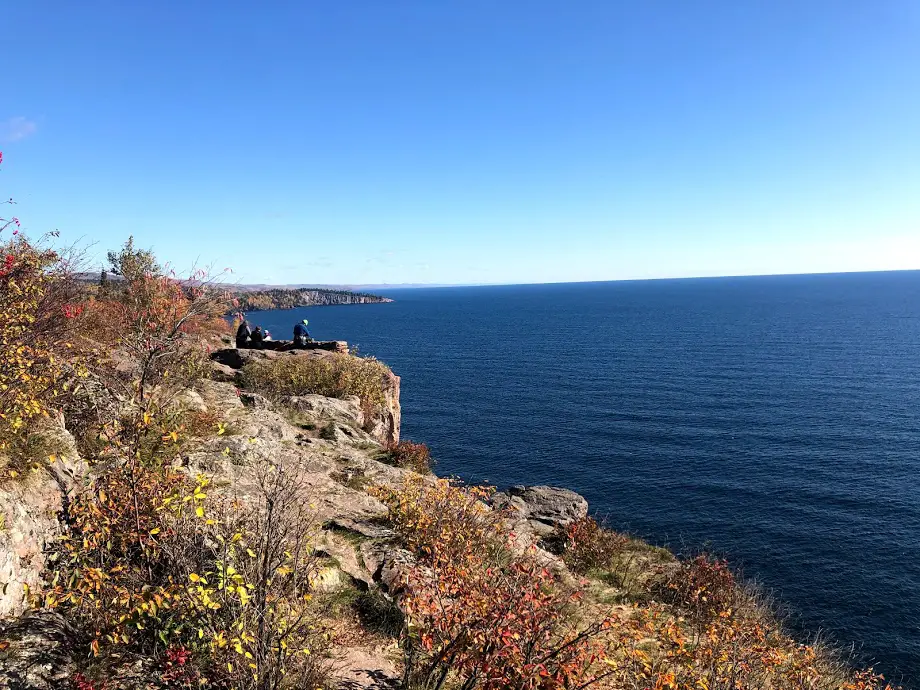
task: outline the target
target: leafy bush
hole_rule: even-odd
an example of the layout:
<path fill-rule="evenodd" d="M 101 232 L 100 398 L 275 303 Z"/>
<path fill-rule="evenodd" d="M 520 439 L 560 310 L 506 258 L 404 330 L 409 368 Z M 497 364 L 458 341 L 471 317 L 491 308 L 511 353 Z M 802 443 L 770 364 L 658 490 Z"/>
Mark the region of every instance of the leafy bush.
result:
<path fill-rule="evenodd" d="M 433 463 L 429 447 L 425 444 L 417 443 L 407 440 L 402 440 L 397 443 L 390 444 L 380 458 L 382 461 L 400 468 L 409 469 L 422 474 L 431 474 Z"/>
<path fill-rule="evenodd" d="M 592 518 L 587 517 L 571 523 L 566 529 L 563 559 L 567 566 L 579 574 L 584 574 L 596 569 L 602 569 L 610 566 L 614 558 L 620 554 L 629 540 L 625 536 L 603 528 Z"/>
<path fill-rule="evenodd" d="M 204 477 L 192 482 L 170 468 L 113 467 L 102 473 L 92 490 L 75 497 L 70 507 L 71 527 L 52 556 L 59 565 L 42 591 L 31 593 L 33 605 L 61 611 L 89 639 L 89 652 L 102 665 L 132 655 L 162 663 L 179 677 L 199 677 L 211 687 L 248 688 L 258 690 L 281 687 L 282 682 L 313 687 L 322 682 L 325 639 L 313 609 L 311 587 L 318 568 L 312 544 L 313 521 L 301 498 L 301 479 L 277 466 L 265 466 L 258 471 L 258 491 L 244 504 L 208 495 L 209 483 Z"/>
<path fill-rule="evenodd" d="M 206 368 L 204 349 L 197 335 L 203 325 L 226 313 L 230 297 L 205 270 L 193 270 L 188 277 L 180 278 L 168 267 L 160 267 L 151 251 L 134 249 L 133 239 L 129 238 L 119 252 L 108 252 L 112 272 L 123 277 L 105 310 L 112 313 L 118 326 L 116 345 L 134 364 L 131 380 L 133 397 L 143 406 L 154 389 L 158 389 L 158 404 L 162 406 L 170 394 L 183 390 L 192 381 L 202 376 Z"/>
<path fill-rule="evenodd" d="M 69 263 L 56 252 L 31 242 L 19 233 L 0 244 L 0 452 L 16 444 L 35 422 L 48 416 L 66 397 L 73 379 L 86 375 L 71 341 L 80 307 L 71 301 L 76 297 Z"/>
<path fill-rule="evenodd" d="M 372 357 L 361 358 L 339 353 L 324 353 L 324 356 L 284 356 L 271 360 L 261 360 L 246 365 L 242 370 L 242 380 L 244 387 L 265 394 L 278 397 L 314 394 L 338 398 L 357 396 L 367 408 L 379 408 L 385 404 L 385 383 L 390 372 L 388 367 Z"/>
<path fill-rule="evenodd" d="M 702 554 L 692 559 L 681 563 L 677 568 L 671 570 L 666 579 L 656 585 L 657 592 L 662 599 L 679 607 L 698 623 L 704 623 L 731 609 L 738 594 L 735 578 L 726 561 L 721 559 L 715 559 L 706 554 Z"/>
<path fill-rule="evenodd" d="M 405 686 L 437 690 L 452 676 L 458 687 L 503 690 L 507 688 L 585 688 L 611 672 L 597 662 L 603 653 L 602 635 L 612 624 L 603 616 L 582 626 L 573 614 L 573 607 L 582 599 L 583 593 L 569 588 L 538 561 L 534 550 L 515 555 L 514 545 L 507 543 L 501 517 L 482 504 L 483 490 L 459 488 L 442 479 L 430 484 L 415 479 L 398 491 L 382 489 L 376 493 L 389 505 L 391 518 L 407 545 L 420 559 L 404 576 L 407 588 L 402 601 L 408 621 L 404 637 Z"/>

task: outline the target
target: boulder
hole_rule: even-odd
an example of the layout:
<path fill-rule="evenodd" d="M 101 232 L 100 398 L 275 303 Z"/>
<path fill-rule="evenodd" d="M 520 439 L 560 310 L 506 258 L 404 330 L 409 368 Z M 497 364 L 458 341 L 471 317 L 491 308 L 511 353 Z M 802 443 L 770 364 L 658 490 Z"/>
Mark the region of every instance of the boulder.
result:
<path fill-rule="evenodd" d="M 356 396 L 350 396 L 343 398 L 331 398 L 315 394 L 285 397 L 281 401 L 286 407 L 301 412 L 310 414 L 320 419 L 328 419 L 333 420 L 346 419 L 358 424 L 363 424 L 363 413 L 361 409 L 360 399 Z"/>
<path fill-rule="evenodd" d="M 342 354 L 348 354 L 348 344 L 344 341 L 318 341 L 310 344 L 304 348 L 294 348 L 292 341 L 267 341 L 261 349 L 239 348 L 224 348 L 213 351 L 210 355 L 211 361 L 238 370 L 250 362 L 267 359 L 271 360 L 283 356 L 308 356 L 325 352 L 336 352 Z"/>
<path fill-rule="evenodd" d="M 201 378 L 196 384 L 196 388 L 209 410 L 216 413 L 225 418 L 229 416 L 234 412 L 243 408 L 238 388 L 231 383 L 215 381 Z"/>
<path fill-rule="evenodd" d="M 415 558 L 410 552 L 394 543 L 382 541 L 368 541 L 361 544 L 360 550 L 362 559 L 367 570 L 384 592 L 394 595 L 400 592 L 404 584 L 402 580 L 405 574 L 416 562 Z"/>
<path fill-rule="evenodd" d="M 384 398 L 384 405 L 370 413 L 370 418 L 363 419 L 363 427 L 372 436 L 385 447 L 397 444 L 400 439 L 401 416 L 400 393 L 400 377 L 389 371 L 384 376 L 383 386 Z"/>
<path fill-rule="evenodd" d="M 70 687 L 76 668 L 72 654 L 75 646 L 77 636 L 60 615 L 54 612 L 40 611 L 0 624 L 0 637 L 6 644 L 0 652 L 0 690 L 52 690 L 64 687 Z"/>
<path fill-rule="evenodd" d="M 207 406 L 200 393 L 192 389 L 188 389 L 179 393 L 173 401 L 173 405 L 179 410 L 194 412 L 203 412 L 207 411 Z"/>
<path fill-rule="evenodd" d="M 263 396 L 256 393 L 245 391 L 241 391 L 239 397 L 240 400 L 245 407 L 257 409 L 271 409 L 271 403 Z"/>
<path fill-rule="evenodd" d="M 226 365 L 216 361 L 211 361 L 211 379 L 220 382 L 235 382 L 237 377 L 237 370 Z"/>
<path fill-rule="evenodd" d="M 588 503 L 585 498 L 573 491 L 562 488 L 546 486 L 513 486 L 506 491 L 495 494 L 492 499 L 493 506 L 499 509 L 508 509 L 526 521 L 538 536 L 546 537 L 560 527 L 564 527 L 575 521 L 586 517 L 588 512 Z"/>

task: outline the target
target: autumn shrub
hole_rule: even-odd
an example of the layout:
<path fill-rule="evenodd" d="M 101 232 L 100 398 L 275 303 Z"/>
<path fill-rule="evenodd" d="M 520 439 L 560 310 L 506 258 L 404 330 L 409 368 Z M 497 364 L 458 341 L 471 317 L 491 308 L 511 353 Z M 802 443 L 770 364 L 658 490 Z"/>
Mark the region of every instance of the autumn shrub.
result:
<path fill-rule="evenodd" d="M 429 447 L 425 444 L 417 443 L 407 440 L 402 440 L 396 443 L 389 444 L 384 453 L 379 457 L 382 461 L 400 468 L 407 469 L 423 474 L 431 474 L 433 463 Z"/>
<path fill-rule="evenodd" d="M 51 249 L 48 241 L 56 232 L 33 242 L 21 233 L 19 219 L 0 210 L 0 455 L 15 474 L 23 449 L 18 447 L 35 431 L 33 427 L 59 409 L 77 378 L 85 375 L 80 354 L 73 347 L 74 323 L 82 308 L 78 303 L 79 290 L 75 278 L 76 252 Z M 14 204 L 12 199 L 2 203 L 0 207 Z"/>
<path fill-rule="evenodd" d="M 101 666 L 131 654 L 164 665 L 183 677 L 191 674 L 210 687 L 243 688 L 317 687 L 325 678 L 325 639 L 312 605 L 312 583 L 318 569 L 312 544 L 313 518 L 302 498 L 303 485 L 297 474 L 269 464 L 257 471 L 257 490 L 243 502 L 212 496 L 207 478 L 192 481 L 170 468 L 121 466 L 103 472 L 89 491 L 75 497 L 69 509 L 70 527 L 51 556 L 57 565 L 43 590 L 30 594 L 34 605 L 60 611 L 89 638 L 88 651 Z"/>
<path fill-rule="evenodd" d="M 388 506 L 390 522 L 401 535 L 408 549 L 424 558 L 435 559 L 466 558 L 470 552 L 476 552 L 482 558 L 491 562 L 506 561 L 509 547 L 502 513 L 490 509 L 482 500 L 492 495 L 492 489 L 485 487 L 462 487 L 453 485 L 449 480 L 439 479 L 429 483 L 420 478 L 410 478 L 398 489 L 374 487 L 372 492 Z"/>
<path fill-rule="evenodd" d="M 386 403 L 385 385 L 390 372 L 388 367 L 371 356 L 361 358 L 339 353 L 324 353 L 324 356 L 285 356 L 270 360 L 266 359 L 250 363 L 242 369 L 242 380 L 244 387 L 274 397 L 314 394 L 338 398 L 357 396 L 368 410 L 378 409 Z"/>
<path fill-rule="evenodd" d="M 62 403 L 75 379 L 83 375 L 83 368 L 70 340 L 73 330 L 72 322 L 77 312 L 71 302 L 71 274 L 67 264 L 57 252 L 31 242 L 20 234 L 0 244 L 0 452 L 10 447 L 28 431 L 33 423 L 48 416 Z"/>
<path fill-rule="evenodd" d="M 726 561 L 722 559 L 716 559 L 705 553 L 693 558 L 682 562 L 675 568 L 671 568 L 664 579 L 655 585 L 655 590 L 661 599 L 678 607 L 689 615 L 693 621 L 704 623 L 731 609 L 733 603 L 738 596 L 736 580 Z"/>
<path fill-rule="evenodd" d="M 441 479 L 431 483 L 412 479 L 400 490 L 381 489 L 376 492 L 390 507 L 390 517 L 408 547 L 418 557 L 418 565 L 407 569 L 402 603 L 408 623 L 403 637 L 406 687 L 443 688 L 448 681 L 458 688 L 496 690 L 510 688 L 557 688 L 586 687 L 612 673 L 601 661 L 606 647 L 602 638 L 612 623 L 605 615 L 584 623 L 574 613 L 584 594 L 564 584 L 540 561 L 532 548 L 521 553 L 505 536 L 502 516 L 490 510 L 480 501 L 488 492 L 480 489 L 456 487 Z"/>
<path fill-rule="evenodd" d="M 614 559 L 621 554 L 629 539 L 623 535 L 603 528 L 590 516 L 574 521 L 565 528 L 565 538 L 563 559 L 567 566 L 579 574 L 585 574 L 591 571 L 609 567 Z"/>
<path fill-rule="evenodd" d="M 111 272 L 122 278 L 106 292 L 106 297 L 91 301 L 85 317 L 98 329 L 85 329 L 115 349 L 120 362 L 118 370 L 124 374 L 125 394 L 144 413 L 147 401 L 153 396 L 160 407 L 165 406 L 168 398 L 180 392 L 207 371 L 205 347 L 200 334 L 203 326 L 222 316 L 229 306 L 229 295 L 219 284 L 220 275 L 215 276 L 202 269 L 192 270 L 188 276 L 180 277 L 168 266 L 160 266 L 152 252 L 135 248 L 132 237 L 119 250 L 108 253 Z"/>

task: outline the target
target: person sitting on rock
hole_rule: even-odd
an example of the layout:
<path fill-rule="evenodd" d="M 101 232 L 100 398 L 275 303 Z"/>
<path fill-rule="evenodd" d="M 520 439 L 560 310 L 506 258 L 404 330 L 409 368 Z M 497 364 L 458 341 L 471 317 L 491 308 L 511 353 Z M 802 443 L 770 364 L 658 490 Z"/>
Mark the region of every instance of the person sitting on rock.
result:
<path fill-rule="evenodd" d="M 252 334 L 252 331 L 247 321 L 242 319 L 236 333 L 236 347 L 239 349 L 248 347 L 248 341 Z"/>
<path fill-rule="evenodd" d="M 263 349 L 264 334 L 260 326 L 256 326 L 256 328 L 252 332 L 250 338 L 251 342 L 250 347 L 254 349 Z"/>
<path fill-rule="evenodd" d="M 308 321 L 309 320 L 305 319 L 294 327 L 294 347 L 306 348 L 308 344 L 312 341 L 312 339 L 307 329 Z"/>

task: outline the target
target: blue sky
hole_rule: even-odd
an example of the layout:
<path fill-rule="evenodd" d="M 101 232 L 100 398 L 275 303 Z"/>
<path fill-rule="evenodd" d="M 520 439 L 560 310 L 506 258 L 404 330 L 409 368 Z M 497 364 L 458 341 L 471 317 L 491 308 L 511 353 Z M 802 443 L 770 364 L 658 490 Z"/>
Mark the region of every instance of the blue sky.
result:
<path fill-rule="evenodd" d="M 97 255 L 131 235 L 182 269 L 198 261 L 233 268 L 238 280 L 280 283 L 537 282 L 683 276 L 920 268 L 920 3 L 915 0 L 665 0 L 645 2 L 509 0 L 411 1 L 135 2 L 5 0 L 2 17 L 5 39 L 0 107 L 0 196 L 15 196 L 19 213 L 32 235 L 57 227 L 66 239 L 92 242 Z"/>

